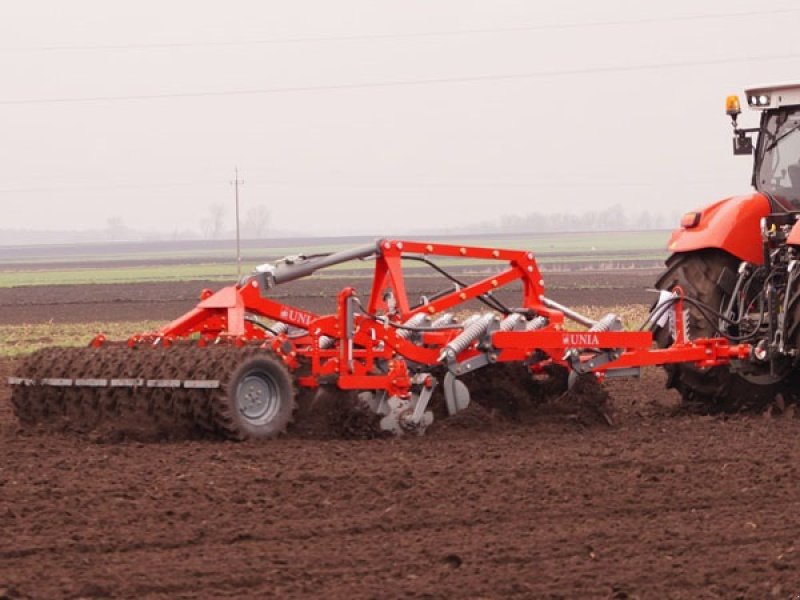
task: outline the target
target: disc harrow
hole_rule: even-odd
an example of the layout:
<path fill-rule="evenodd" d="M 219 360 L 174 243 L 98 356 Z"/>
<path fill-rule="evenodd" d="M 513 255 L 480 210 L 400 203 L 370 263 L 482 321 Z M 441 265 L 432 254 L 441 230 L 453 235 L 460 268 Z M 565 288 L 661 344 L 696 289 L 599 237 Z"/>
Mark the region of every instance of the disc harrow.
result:
<path fill-rule="evenodd" d="M 751 348 L 746 344 L 733 345 L 723 338 L 687 340 L 683 320 L 683 291 L 679 288 L 662 293 L 648 321 L 651 330 L 626 331 L 613 313 L 595 320 L 548 299 L 532 252 L 381 239 L 372 245 L 332 254 L 290 257 L 262 265 L 235 285 L 214 292 L 204 289 L 197 307 L 158 330 L 135 334 L 125 342 L 111 342 L 99 334 L 88 348 L 48 348 L 31 355 L 9 381 L 14 387 L 12 404 L 21 424 L 56 423 L 67 429 L 89 430 L 104 422 L 123 422 L 144 416 L 159 427 L 179 427 L 231 439 L 271 438 L 285 432 L 294 418 L 297 391 L 337 398 L 336 406 L 354 406 L 354 414 L 339 425 L 355 437 L 374 437 L 374 426 L 391 433 L 423 433 L 441 409 L 433 406 L 443 397 L 444 413 L 452 415 L 469 407 L 473 397 L 512 419 L 521 407 L 561 393 L 580 376 L 609 377 L 636 376 L 642 366 L 686 362 L 705 368 L 749 359 Z M 334 312 L 322 316 L 275 300 L 271 292 L 276 286 L 355 259 L 374 261 L 373 285 L 363 300 L 350 286 L 340 291 Z M 447 287 L 415 302 L 407 296 L 403 261 L 430 268 L 445 278 Z M 675 341 L 669 348 L 653 349 L 653 328 L 670 330 Z M 515 305 L 502 303 L 495 292 L 513 283 L 521 293 Z M 465 263 L 455 275 L 432 261 L 437 256 Z M 482 303 L 482 312 L 463 314 L 467 302 Z M 314 410 L 314 402 L 304 403 L 300 414 Z M 481 278 L 468 282 L 461 279 L 471 273 Z M 567 327 L 566 320 L 576 322 L 579 328 Z"/>

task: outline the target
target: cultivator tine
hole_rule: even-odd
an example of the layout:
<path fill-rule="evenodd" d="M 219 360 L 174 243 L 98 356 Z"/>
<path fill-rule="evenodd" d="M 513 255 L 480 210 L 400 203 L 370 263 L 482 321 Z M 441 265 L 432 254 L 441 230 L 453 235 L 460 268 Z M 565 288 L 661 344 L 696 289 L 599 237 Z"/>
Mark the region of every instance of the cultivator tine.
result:
<path fill-rule="evenodd" d="M 433 421 L 433 414 L 428 408 L 436 383 L 430 376 L 425 375 L 418 377 L 419 390 L 411 395 L 410 399 L 403 399 L 396 396 L 389 397 L 381 404 L 379 409 L 382 416 L 379 425 L 382 430 L 398 435 L 402 435 L 406 433 L 415 433 L 421 436 Z"/>
<path fill-rule="evenodd" d="M 469 388 L 462 381 L 458 379 L 449 371 L 445 376 L 443 382 L 443 387 L 447 411 L 451 416 L 465 409 L 469 406 L 471 400 Z"/>

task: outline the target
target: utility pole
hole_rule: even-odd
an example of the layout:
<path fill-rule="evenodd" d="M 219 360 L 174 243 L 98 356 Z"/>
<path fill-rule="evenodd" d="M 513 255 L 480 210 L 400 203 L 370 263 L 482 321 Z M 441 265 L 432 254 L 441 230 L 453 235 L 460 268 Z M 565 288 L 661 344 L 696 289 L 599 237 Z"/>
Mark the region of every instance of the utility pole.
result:
<path fill-rule="evenodd" d="M 241 267 L 242 263 L 241 256 L 240 233 L 240 219 L 239 196 L 239 186 L 244 184 L 244 181 L 239 179 L 238 167 L 235 167 L 235 179 L 230 183 L 234 186 L 235 192 L 235 210 L 236 232 L 236 249 L 237 271 L 237 278 L 241 278 Z"/>

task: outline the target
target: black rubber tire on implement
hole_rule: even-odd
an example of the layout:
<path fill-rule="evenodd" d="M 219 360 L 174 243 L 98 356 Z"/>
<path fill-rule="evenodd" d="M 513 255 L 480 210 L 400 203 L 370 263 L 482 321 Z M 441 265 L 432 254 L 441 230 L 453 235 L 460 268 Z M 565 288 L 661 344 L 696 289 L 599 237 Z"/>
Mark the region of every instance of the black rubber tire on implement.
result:
<path fill-rule="evenodd" d="M 295 406 L 294 391 L 290 374 L 282 362 L 278 358 L 268 355 L 256 355 L 245 358 L 233 373 L 225 390 L 224 411 L 227 415 L 227 434 L 237 439 L 270 439 L 284 433 L 291 420 Z"/>
<path fill-rule="evenodd" d="M 688 364 L 665 365 L 668 375 L 667 388 L 674 388 L 680 393 L 685 405 L 709 412 L 728 412 L 762 407 L 772 400 L 786 385 L 785 379 L 762 376 L 746 377 L 738 373 L 734 373 L 726 366 L 704 369 Z M 696 298 L 716 310 L 720 309 L 728 298 L 720 283 L 726 268 L 735 276 L 740 263 L 739 259 L 719 249 L 703 249 L 672 255 L 666 262 L 666 269 L 657 281 L 656 288 L 668 290 L 679 284 L 687 297 Z M 714 327 L 696 307 L 688 306 L 688 335 L 690 339 L 719 336 Z M 672 342 L 668 326 L 656 331 L 655 340 L 659 347 L 668 347 Z"/>

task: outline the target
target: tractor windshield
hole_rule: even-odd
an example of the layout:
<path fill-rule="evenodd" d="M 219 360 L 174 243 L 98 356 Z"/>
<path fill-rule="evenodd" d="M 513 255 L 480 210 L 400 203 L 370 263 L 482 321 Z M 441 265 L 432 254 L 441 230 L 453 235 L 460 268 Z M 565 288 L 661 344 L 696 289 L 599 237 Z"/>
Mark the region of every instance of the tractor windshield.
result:
<path fill-rule="evenodd" d="M 757 190 L 768 194 L 784 204 L 789 203 L 800 208 L 800 107 L 790 107 L 790 108 L 772 111 L 764 115 L 756 158 L 754 183 Z"/>

